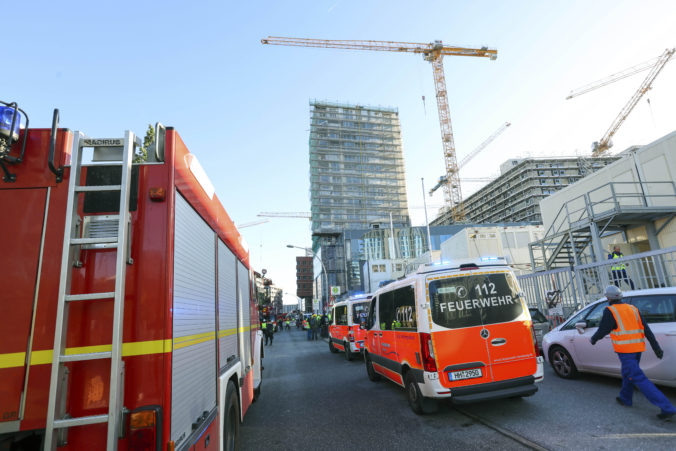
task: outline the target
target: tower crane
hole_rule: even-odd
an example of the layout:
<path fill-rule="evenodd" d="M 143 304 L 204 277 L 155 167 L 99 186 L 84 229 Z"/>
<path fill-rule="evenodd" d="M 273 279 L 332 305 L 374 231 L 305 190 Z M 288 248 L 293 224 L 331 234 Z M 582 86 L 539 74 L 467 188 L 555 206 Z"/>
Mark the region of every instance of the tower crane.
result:
<path fill-rule="evenodd" d="M 672 57 L 676 51 L 676 48 L 666 49 L 656 60 L 651 60 L 652 65 L 645 63 L 615 74 L 572 92 L 566 99 L 569 99 L 609 84 L 644 70 L 650 69 L 648 74 L 639 87 L 611 124 L 606 132 L 600 140 L 592 144 L 592 157 L 603 156 L 612 146 L 612 138 L 627 118 L 644 94 L 652 88 L 652 84 L 657 76 Z"/>
<path fill-rule="evenodd" d="M 252 221 L 236 225 L 238 229 L 240 229 L 249 227 L 261 224 L 270 222 L 270 220 L 268 219 L 261 219 L 263 220 Z"/>
<path fill-rule="evenodd" d="M 366 40 L 332 40 L 278 37 L 269 37 L 260 40 L 262 44 L 324 48 L 331 48 L 412 53 L 422 54 L 424 60 L 432 64 L 434 77 L 438 111 L 444 155 L 446 179 L 443 185 L 446 204 L 453 210 L 453 218 L 456 222 L 464 219 L 465 215 L 463 209 L 462 197 L 453 135 L 443 65 L 443 56 L 464 56 L 488 58 L 494 61 L 497 57 L 497 50 L 486 47 L 476 48 L 467 48 L 452 46 L 446 46 L 439 40 L 429 43 L 416 43 Z"/>
<path fill-rule="evenodd" d="M 657 63 L 661 56 L 659 56 L 616 73 L 573 90 L 569 94 L 565 99 L 568 100 L 615 82 L 636 74 L 652 68 Z"/>
<path fill-rule="evenodd" d="M 508 128 L 511 124 L 510 122 L 506 122 L 498 128 L 494 133 L 460 161 L 458 165 L 458 170 L 461 169 L 483 150 L 493 141 Z M 440 187 L 447 183 L 447 176 L 445 175 L 440 177 L 437 183 L 429 192 L 430 196 Z M 471 179 L 467 179 L 465 178 L 460 181 L 474 181 Z M 482 179 L 477 181 L 483 181 Z"/>

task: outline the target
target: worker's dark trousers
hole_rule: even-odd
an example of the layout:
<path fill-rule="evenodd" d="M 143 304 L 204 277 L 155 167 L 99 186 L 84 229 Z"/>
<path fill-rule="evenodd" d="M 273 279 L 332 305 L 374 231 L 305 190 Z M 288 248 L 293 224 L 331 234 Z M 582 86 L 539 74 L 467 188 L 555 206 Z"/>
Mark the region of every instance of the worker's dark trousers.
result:
<path fill-rule="evenodd" d="M 662 413 L 676 413 L 676 409 L 665 396 L 644 374 L 639 365 L 642 353 L 617 353 L 621 362 L 622 386 L 619 397 L 625 405 L 632 406 L 633 387 L 636 386 L 650 402 L 660 408 Z"/>
<path fill-rule="evenodd" d="M 632 290 L 636 289 L 635 288 L 633 281 L 629 278 L 627 274 L 626 269 L 619 270 L 612 270 L 613 282 L 619 288 L 622 280 L 629 284 Z"/>

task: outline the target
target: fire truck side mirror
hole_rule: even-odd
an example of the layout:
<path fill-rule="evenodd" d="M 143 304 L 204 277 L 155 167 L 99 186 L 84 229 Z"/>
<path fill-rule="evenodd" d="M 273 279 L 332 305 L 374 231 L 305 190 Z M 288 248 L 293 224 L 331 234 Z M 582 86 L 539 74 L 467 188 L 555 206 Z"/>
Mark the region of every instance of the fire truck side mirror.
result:
<path fill-rule="evenodd" d="M 165 158 L 165 147 L 166 127 L 158 121 L 155 125 L 155 139 L 153 145 L 154 151 L 153 153 L 157 162 L 163 162 Z"/>

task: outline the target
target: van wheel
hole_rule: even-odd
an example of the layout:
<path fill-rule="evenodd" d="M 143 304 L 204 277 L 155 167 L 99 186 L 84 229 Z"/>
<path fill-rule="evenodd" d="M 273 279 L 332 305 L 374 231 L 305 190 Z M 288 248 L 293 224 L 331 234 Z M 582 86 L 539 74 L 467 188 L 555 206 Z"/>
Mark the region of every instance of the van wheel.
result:
<path fill-rule="evenodd" d="M 575 363 L 569 353 L 561 346 L 555 346 L 550 349 L 549 354 L 551 365 L 557 375 L 562 378 L 567 379 L 572 379 L 576 377 L 578 373 Z"/>
<path fill-rule="evenodd" d="M 331 337 L 329 337 L 329 349 L 331 353 L 337 353 L 338 351 L 338 349 L 334 347 L 333 343 L 331 339 Z"/>
<path fill-rule="evenodd" d="M 369 380 L 370 380 L 374 382 L 380 381 L 381 377 L 374 369 L 370 358 L 368 354 L 366 352 L 364 356 L 366 367 L 367 373 Z"/>
<path fill-rule="evenodd" d="M 353 354 L 351 351 L 349 343 L 345 342 L 342 344 L 344 345 L 345 357 L 346 360 L 351 361 L 353 360 Z"/>
<path fill-rule="evenodd" d="M 228 381 L 226 392 L 224 427 L 224 450 L 233 451 L 239 449 L 239 439 L 240 417 L 238 400 L 234 383 L 232 381 Z"/>
<path fill-rule="evenodd" d="M 413 412 L 419 415 L 425 414 L 434 413 L 438 410 L 438 404 L 436 400 L 423 397 L 414 376 L 412 372 L 408 371 L 405 376 L 405 386 L 408 402 Z"/>

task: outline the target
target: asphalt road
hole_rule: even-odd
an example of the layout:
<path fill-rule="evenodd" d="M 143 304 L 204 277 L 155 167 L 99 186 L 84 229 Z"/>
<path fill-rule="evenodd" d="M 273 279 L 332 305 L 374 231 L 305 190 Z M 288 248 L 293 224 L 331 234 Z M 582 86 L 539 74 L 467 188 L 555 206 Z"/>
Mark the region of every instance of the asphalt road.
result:
<path fill-rule="evenodd" d="M 385 381 L 374 383 L 368 380 L 363 363 L 360 358 L 348 363 L 341 354 L 331 354 L 325 341 L 308 342 L 305 333 L 294 328 L 290 331 L 276 333 L 273 347 L 265 346 L 262 394 L 247 413 L 241 429 L 241 450 L 315 449 L 440 449 L 497 450 L 524 449 L 523 445 L 466 416 L 447 403 L 442 403 L 437 414 L 417 416 L 409 408 L 403 390 L 395 384 Z M 618 379 L 586 375 L 572 381 L 559 379 L 547 365 L 544 382 L 533 397 L 518 400 L 502 400 L 463 406 L 464 410 L 549 449 L 676 450 L 676 422 L 664 422 L 656 418 L 657 409 L 637 392 L 632 409 L 621 407 L 613 401 L 621 385 Z M 676 404 L 676 390 L 662 388 L 667 396 Z"/>

